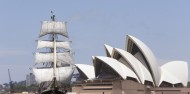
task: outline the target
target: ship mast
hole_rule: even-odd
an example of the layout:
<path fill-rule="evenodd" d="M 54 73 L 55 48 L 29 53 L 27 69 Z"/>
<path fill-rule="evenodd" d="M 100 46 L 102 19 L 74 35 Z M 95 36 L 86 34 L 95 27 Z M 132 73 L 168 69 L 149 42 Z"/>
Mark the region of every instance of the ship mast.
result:
<path fill-rule="evenodd" d="M 55 74 L 56 66 L 56 60 L 57 62 L 56 57 L 57 59 L 56 54 L 57 51 L 56 46 L 56 34 L 54 32 L 53 37 L 53 44 L 54 48 L 53 46 L 54 50 L 53 49 L 54 53 L 54 60 L 53 64 L 54 62 L 53 69 L 53 80 L 57 79 L 56 78 L 56 72 Z M 54 23 L 55 20 L 55 16 L 51 10 L 52 15 L 51 18 L 51 19 Z M 55 22 L 53 25 L 53 30 L 55 30 Z"/>
<path fill-rule="evenodd" d="M 65 85 L 70 83 L 72 74 L 74 70 L 74 66 L 70 65 L 73 63 L 73 59 L 71 54 L 70 52 L 71 48 L 70 46 L 70 42 L 67 40 L 68 36 L 66 25 L 66 22 L 62 21 L 57 21 L 53 12 L 51 10 L 51 20 L 49 21 L 42 21 L 41 31 L 40 32 L 38 41 L 37 46 L 37 50 L 35 54 L 35 63 L 36 63 L 33 69 L 34 74 L 37 81 L 42 87 L 45 87 L 47 81 L 48 85 L 48 89 L 55 91 L 63 84 L 65 84 Z M 63 66 L 63 64 L 69 64 L 69 66 Z M 44 48 L 47 48 L 48 50 L 47 49 L 44 53 Z M 63 38 L 63 39 L 60 38 L 64 37 Z M 40 65 L 43 64 L 42 66 Z M 39 63 L 39 67 L 38 65 Z"/>

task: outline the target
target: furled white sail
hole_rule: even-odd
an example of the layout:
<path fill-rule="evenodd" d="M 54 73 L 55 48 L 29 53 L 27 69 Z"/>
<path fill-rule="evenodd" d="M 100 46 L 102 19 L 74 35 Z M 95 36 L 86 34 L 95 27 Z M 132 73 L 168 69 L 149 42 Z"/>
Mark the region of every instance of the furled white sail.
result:
<path fill-rule="evenodd" d="M 37 49 L 44 48 L 53 48 L 54 46 L 53 47 L 53 42 L 49 41 L 45 41 L 39 40 L 37 45 Z M 70 43 L 67 41 L 63 41 L 65 42 L 56 42 L 56 47 L 61 48 L 63 48 L 68 50 L 72 49 L 70 47 Z"/>
<path fill-rule="evenodd" d="M 48 34 L 58 34 L 62 35 L 66 37 L 68 37 L 68 34 L 66 28 L 66 22 L 62 22 L 50 21 L 43 21 L 42 24 L 41 32 L 40 33 L 40 37 L 45 35 Z"/>
<path fill-rule="evenodd" d="M 55 72 L 56 78 L 56 80 L 61 82 L 64 83 L 70 83 L 72 74 L 74 70 L 73 68 L 74 68 L 73 66 L 70 66 L 66 67 L 62 67 L 56 68 Z M 39 68 L 33 68 L 33 72 L 35 76 L 36 81 L 39 83 L 47 81 L 52 81 L 53 77 L 53 68 L 43 68 L 37 69 Z"/>
<path fill-rule="evenodd" d="M 54 62 L 54 54 L 52 53 L 39 53 L 39 52 L 35 54 L 35 62 L 38 63 L 50 62 Z M 70 64 L 72 64 L 73 60 L 72 62 L 72 57 L 70 53 L 57 53 L 56 55 L 58 64 L 60 62 L 64 62 Z"/>

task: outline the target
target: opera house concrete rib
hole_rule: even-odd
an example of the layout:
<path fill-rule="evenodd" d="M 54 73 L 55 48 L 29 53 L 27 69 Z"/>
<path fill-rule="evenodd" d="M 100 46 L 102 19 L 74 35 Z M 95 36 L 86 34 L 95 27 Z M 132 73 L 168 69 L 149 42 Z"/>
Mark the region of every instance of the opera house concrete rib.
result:
<path fill-rule="evenodd" d="M 126 43 L 126 47 L 125 50 L 117 48 L 112 47 L 108 45 L 104 45 L 106 53 L 107 56 L 93 56 L 92 58 L 93 62 L 93 66 L 84 64 L 76 64 L 77 69 L 81 75 L 82 76 L 78 77 L 84 80 L 107 79 L 113 79 L 130 80 L 144 85 L 148 85 L 154 87 L 186 87 L 188 82 L 188 67 L 187 62 L 183 61 L 172 61 L 160 66 L 157 64 L 159 63 L 153 53 L 148 46 L 138 39 L 130 35 L 127 35 Z"/>

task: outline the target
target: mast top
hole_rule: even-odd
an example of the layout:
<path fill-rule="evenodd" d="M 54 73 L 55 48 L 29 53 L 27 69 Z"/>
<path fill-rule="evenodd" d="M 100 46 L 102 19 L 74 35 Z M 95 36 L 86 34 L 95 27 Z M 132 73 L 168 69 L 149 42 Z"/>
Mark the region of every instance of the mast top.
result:
<path fill-rule="evenodd" d="M 52 17 L 51 15 L 51 20 L 54 21 L 55 21 L 55 16 L 53 11 L 51 11 Z"/>

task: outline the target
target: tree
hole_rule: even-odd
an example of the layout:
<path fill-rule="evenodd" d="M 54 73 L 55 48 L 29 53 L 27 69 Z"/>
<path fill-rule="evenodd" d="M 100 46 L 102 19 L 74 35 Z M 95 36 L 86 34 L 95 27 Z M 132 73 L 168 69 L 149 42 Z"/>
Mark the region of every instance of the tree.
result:
<path fill-rule="evenodd" d="M 190 82 L 188 82 L 187 87 L 190 87 Z"/>

